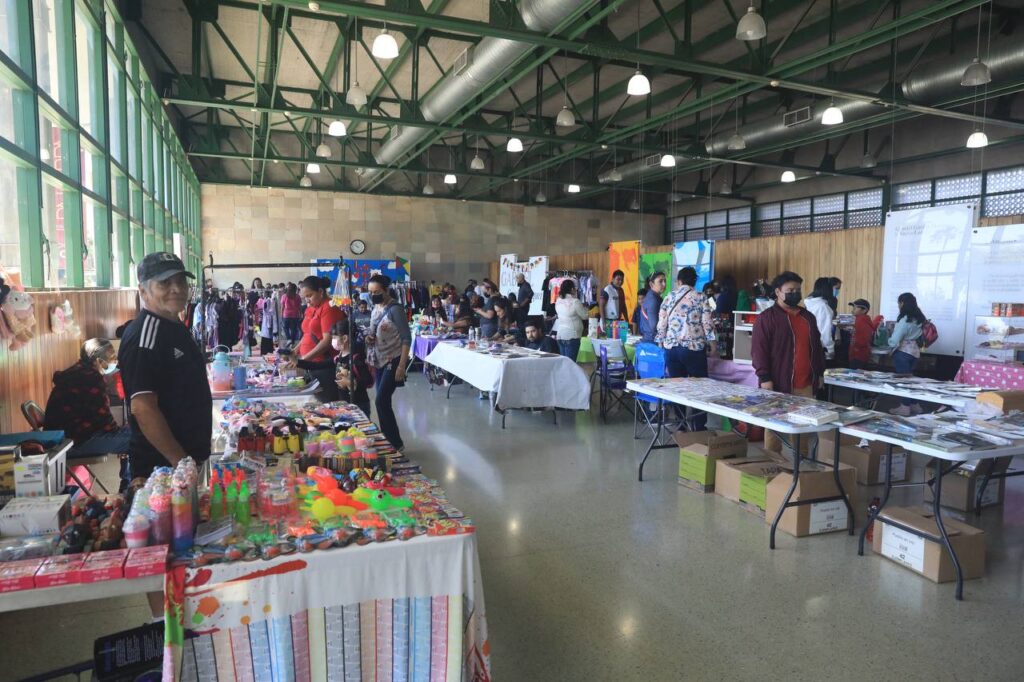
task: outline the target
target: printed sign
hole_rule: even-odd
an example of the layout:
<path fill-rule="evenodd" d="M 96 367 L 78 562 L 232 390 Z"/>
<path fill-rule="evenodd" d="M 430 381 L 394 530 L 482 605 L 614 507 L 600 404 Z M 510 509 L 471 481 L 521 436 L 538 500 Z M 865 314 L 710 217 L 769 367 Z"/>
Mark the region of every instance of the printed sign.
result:
<path fill-rule="evenodd" d="M 882 542 L 881 551 L 882 555 L 908 567 L 919 573 L 924 573 L 924 561 L 925 539 L 888 524 L 882 523 Z"/>

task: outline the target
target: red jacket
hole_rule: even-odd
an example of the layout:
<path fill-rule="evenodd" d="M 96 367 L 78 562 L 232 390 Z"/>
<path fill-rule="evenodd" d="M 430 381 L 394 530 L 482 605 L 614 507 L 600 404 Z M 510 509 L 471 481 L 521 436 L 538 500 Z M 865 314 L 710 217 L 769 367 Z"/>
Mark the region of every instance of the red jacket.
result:
<path fill-rule="evenodd" d="M 849 360 L 858 360 L 866 363 L 870 360 L 872 341 L 878 326 L 881 321 L 881 317 L 877 316 L 872 319 L 867 314 L 855 316 L 853 337 L 851 343 L 849 351 Z"/>
<path fill-rule="evenodd" d="M 752 347 L 752 363 L 760 384 L 771 380 L 775 391 L 791 394 L 793 386 L 794 364 L 794 338 L 787 312 L 778 303 L 758 315 L 753 328 Z M 825 355 L 815 317 L 805 309 L 800 308 L 798 314 L 808 323 L 811 349 L 811 367 L 815 384 L 825 372 Z"/>
<path fill-rule="evenodd" d="M 44 428 L 48 430 L 63 430 L 66 436 L 79 445 L 98 433 L 118 431 L 119 426 L 112 416 L 104 378 L 90 363 L 80 361 L 65 370 L 56 372 L 53 376 L 53 388 L 46 406 Z"/>

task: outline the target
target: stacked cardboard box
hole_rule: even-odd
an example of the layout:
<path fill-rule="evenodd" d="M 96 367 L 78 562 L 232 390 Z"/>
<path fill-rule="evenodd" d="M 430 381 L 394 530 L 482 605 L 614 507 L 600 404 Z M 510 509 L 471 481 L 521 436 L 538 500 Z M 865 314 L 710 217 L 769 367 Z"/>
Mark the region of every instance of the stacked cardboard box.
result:
<path fill-rule="evenodd" d="M 673 437 L 680 448 L 678 478 L 678 484 L 706 493 L 714 491 L 716 478 L 716 461 L 724 459 L 743 457 L 747 450 L 747 440 L 731 432 L 715 431 L 699 431 L 697 432 L 676 432 Z"/>
<path fill-rule="evenodd" d="M 873 528 L 873 551 L 937 583 L 955 581 L 955 573 L 951 558 L 943 545 L 934 539 L 939 537 L 938 527 L 931 513 L 911 508 L 897 507 L 883 509 Z M 964 579 L 983 577 L 985 570 L 985 535 L 984 531 L 953 519 L 943 517 L 943 522 L 951 544 L 958 557 Z M 928 534 L 930 538 L 919 537 L 890 522 Z"/>
<path fill-rule="evenodd" d="M 839 438 L 840 450 L 840 462 L 856 469 L 856 482 L 863 485 L 872 485 L 885 482 L 886 461 L 888 456 L 888 444 L 872 440 L 866 448 L 858 447 L 859 437 L 840 434 Z M 892 482 L 900 482 L 906 480 L 908 475 L 909 456 L 901 447 L 893 446 Z M 831 431 L 819 435 L 818 461 L 829 463 L 833 462 L 836 432 Z"/>
<path fill-rule="evenodd" d="M 787 508 L 783 514 L 778 529 L 797 537 L 844 530 L 848 529 L 849 513 L 844 500 L 835 500 L 815 502 Z M 790 501 L 797 502 L 835 497 L 840 495 L 836 482 L 832 466 L 814 462 L 801 462 L 799 479 Z M 766 493 L 766 523 L 772 522 L 792 483 L 792 465 L 782 464 L 784 471 L 768 483 Z M 839 476 L 844 490 L 848 496 L 852 507 L 856 509 L 856 472 L 852 466 L 839 463 Z"/>
<path fill-rule="evenodd" d="M 770 481 L 782 472 L 780 461 L 762 448 L 753 445 L 751 455 L 745 458 L 722 459 L 716 460 L 715 493 L 738 504 L 763 519 L 765 515 L 767 488 Z"/>
<path fill-rule="evenodd" d="M 967 462 L 943 477 L 941 500 L 942 505 L 965 513 L 974 513 L 977 490 L 984 476 L 990 473 L 1005 473 L 1009 467 L 1012 457 L 1004 457 L 995 459 L 980 460 L 976 462 Z M 981 508 L 1003 505 L 1005 493 L 1005 478 L 991 479 L 986 486 L 981 503 Z M 925 487 L 925 501 L 930 503 L 932 499 L 931 488 Z M 934 467 L 929 464 L 926 469 L 926 476 L 929 480 L 934 474 Z M 944 468 L 949 466 L 945 463 Z"/>

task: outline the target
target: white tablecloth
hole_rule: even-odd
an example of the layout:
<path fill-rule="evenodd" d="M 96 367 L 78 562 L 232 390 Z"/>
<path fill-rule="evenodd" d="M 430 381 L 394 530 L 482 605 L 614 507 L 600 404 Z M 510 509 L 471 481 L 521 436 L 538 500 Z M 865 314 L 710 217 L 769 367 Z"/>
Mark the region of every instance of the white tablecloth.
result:
<path fill-rule="evenodd" d="M 441 342 L 428 355 L 425 361 L 454 375 L 482 391 L 496 393 L 495 404 L 502 409 L 555 407 L 577 410 L 586 410 L 590 408 L 591 386 L 585 373 L 574 361 L 562 356 L 534 354 L 524 358 L 504 358 L 466 349 L 456 344 Z"/>

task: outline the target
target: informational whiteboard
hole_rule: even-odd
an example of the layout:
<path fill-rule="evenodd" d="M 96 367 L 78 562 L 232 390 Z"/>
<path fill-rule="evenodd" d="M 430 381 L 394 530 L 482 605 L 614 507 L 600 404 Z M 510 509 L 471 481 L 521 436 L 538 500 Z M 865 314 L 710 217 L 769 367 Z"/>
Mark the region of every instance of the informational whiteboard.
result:
<path fill-rule="evenodd" d="M 1024 336 L 1017 331 L 1022 326 L 1021 321 L 1003 317 L 992 320 L 978 321 L 977 316 L 991 316 L 993 303 L 1024 303 L 1024 224 L 1012 225 L 975 228 L 972 232 L 970 267 L 970 281 L 967 318 L 967 339 L 966 358 L 974 357 L 980 344 L 984 341 L 992 342 L 993 337 L 984 331 L 995 331 L 1002 321 L 1007 331 L 1004 341 L 1014 345 L 1024 340 Z M 982 325 L 982 334 L 977 330 Z"/>
<path fill-rule="evenodd" d="M 977 206 L 973 204 L 957 204 L 891 212 L 886 217 L 883 253 L 880 311 L 887 321 L 898 318 L 898 296 L 906 291 L 915 294 L 922 312 L 935 324 L 939 334 L 938 341 L 928 349 L 929 353 L 959 356 L 964 355 L 970 268 L 970 249 L 973 229 L 977 221 Z"/>
<path fill-rule="evenodd" d="M 548 270 L 548 256 L 532 256 L 525 261 L 518 261 L 517 254 L 502 254 L 499 260 L 499 291 L 504 296 L 518 292 L 518 286 L 515 279 L 517 274 L 522 273 L 533 290 L 534 294 L 528 314 L 535 316 L 543 314 L 542 304 L 543 306 L 542 293 L 544 279 Z"/>

